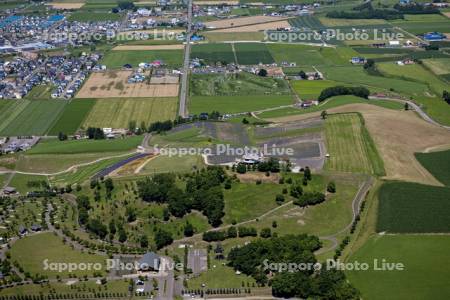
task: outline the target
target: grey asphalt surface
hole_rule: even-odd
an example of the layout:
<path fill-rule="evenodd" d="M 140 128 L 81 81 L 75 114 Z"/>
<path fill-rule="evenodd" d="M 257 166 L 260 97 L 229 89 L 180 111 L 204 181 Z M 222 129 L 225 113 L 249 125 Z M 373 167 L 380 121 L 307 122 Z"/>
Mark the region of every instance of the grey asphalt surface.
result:
<path fill-rule="evenodd" d="M 187 30 L 186 43 L 184 53 L 184 58 L 183 71 L 181 81 L 180 95 L 179 104 L 179 116 L 186 118 L 188 115 L 187 108 L 188 84 L 189 66 L 191 46 L 192 26 L 192 0 L 188 0 L 188 5 Z"/>

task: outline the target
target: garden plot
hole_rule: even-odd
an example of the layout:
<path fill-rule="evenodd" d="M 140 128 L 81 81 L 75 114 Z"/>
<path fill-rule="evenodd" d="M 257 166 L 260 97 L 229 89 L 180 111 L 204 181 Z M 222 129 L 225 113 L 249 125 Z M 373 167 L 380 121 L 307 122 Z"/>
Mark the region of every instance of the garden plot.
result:
<path fill-rule="evenodd" d="M 129 98 L 138 97 L 176 97 L 178 94 L 179 86 L 178 82 L 174 83 L 170 83 L 176 81 L 171 76 L 167 77 L 159 77 L 156 80 L 157 84 L 150 81 L 150 85 L 146 82 L 138 83 L 128 83 L 128 78 L 132 73 L 132 71 L 113 71 L 115 72 L 95 73 L 92 74 L 77 95 L 77 98 L 112 98 L 125 97 Z"/>

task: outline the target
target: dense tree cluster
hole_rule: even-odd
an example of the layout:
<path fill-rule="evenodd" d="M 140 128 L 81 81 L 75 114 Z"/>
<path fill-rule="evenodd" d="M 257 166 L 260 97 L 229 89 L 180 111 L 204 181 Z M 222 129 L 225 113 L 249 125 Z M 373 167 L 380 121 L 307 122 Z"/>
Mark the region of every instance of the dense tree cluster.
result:
<path fill-rule="evenodd" d="M 184 190 L 175 185 L 175 175 L 171 174 L 158 174 L 137 182 L 139 196 L 145 201 L 161 203 L 167 203 L 169 212 L 176 217 L 182 217 L 193 209 L 200 211 L 207 217 L 210 224 L 215 227 L 220 225 L 223 214 L 224 204 L 222 184 L 226 179 L 226 175 L 223 169 L 219 167 L 211 167 L 211 166 L 198 172 L 190 174 L 187 178 L 185 190 Z"/>
<path fill-rule="evenodd" d="M 363 87 L 352 87 L 340 86 L 336 86 L 334 87 L 330 87 L 323 90 L 319 96 L 318 100 L 319 102 L 323 101 L 328 98 L 335 96 L 342 95 L 352 95 L 363 98 L 367 99 L 369 97 L 370 93 L 370 92 L 367 88 Z"/>
<path fill-rule="evenodd" d="M 321 247 L 321 243 L 317 237 L 304 235 L 287 235 L 280 237 L 273 237 L 266 239 L 259 239 L 241 247 L 233 248 L 230 252 L 228 257 L 229 263 L 233 268 L 253 277 L 260 284 L 271 284 L 274 296 L 287 298 L 290 297 L 328 299 L 359 299 L 359 292 L 348 283 L 343 272 L 338 270 L 322 268 L 320 271 L 316 271 L 312 268 L 298 269 L 293 272 L 278 270 L 271 270 L 266 268 L 267 264 L 274 263 L 294 263 L 298 265 L 314 265 L 317 261 L 313 253 Z M 271 271 L 270 283 L 268 276 Z"/>
<path fill-rule="evenodd" d="M 100 128 L 93 127 L 89 127 L 86 132 L 86 136 L 87 135 L 89 139 L 94 139 L 96 140 L 101 139 L 105 139 L 105 136 L 103 130 Z"/>
<path fill-rule="evenodd" d="M 321 203 L 325 201 L 325 196 L 323 193 L 319 192 L 306 192 L 296 199 L 295 199 L 293 203 L 302 207 L 305 207 L 311 205 L 315 205 Z"/>
<path fill-rule="evenodd" d="M 448 91 L 444 90 L 443 93 L 443 100 L 448 104 L 450 104 L 450 93 Z"/>

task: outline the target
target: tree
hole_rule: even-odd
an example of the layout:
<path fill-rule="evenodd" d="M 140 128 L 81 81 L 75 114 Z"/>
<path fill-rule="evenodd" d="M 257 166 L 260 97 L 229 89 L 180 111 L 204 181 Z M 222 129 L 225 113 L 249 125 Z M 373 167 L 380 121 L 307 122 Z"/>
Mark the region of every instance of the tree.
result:
<path fill-rule="evenodd" d="M 249 121 L 245 118 L 243 118 L 242 121 L 243 124 L 249 124 Z"/>
<path fill-rule="evenodd" d="M 284 196 L 281 194 L 277 194 L 276 196 L 276 200 L 275 198 L 277 204 L 281 205 L 285 200 Z"/>
<path fill-rule="evenodd" d="M 158 250 L 166 246 L 171 244 L 173 242 L 173 238 L 171 233 L 163 229 L 160 229 L 156 232 L 155 237 L 155 243 Z"/>
<path fill-rule="evenodd" d="M 298 184 L 292 184 L 290 190 L 290 195 L 295 198 L 299 198 L 303 193 L 303 188 Z"/>
<path fill-rule="evenodd" d="M 233 226 L 232 226 L 228 228 L 227 233 L 227 237 L 230 238 L 236 238 L 237 236 L 237 231 L 235 227 Z"/>
<path fill-rule="evenodd" d="M 146 235 L 142 235 L 140 238 L 140 244 L 141 248 L 147 248 L 149 244 L 148 239 Z"/>
<path fill-rule="evenodd" d="M 130 122 L 129 120 L 128 126 L 128 130 L 133 133 L 136 131 L 137 127 L 137 122 L 135 120 L 131 120 Z"/>
<path fill-rule="evenodd" d="M 260 69 L 258 73 L 258 76 L 265 77 L 266 77 L 268 73 L 266 69 Z"/>
<path fill-rule="evenodd" d="M 321 117 L 322 119 L 326 119 L 328 114 L 326 110 L 325 110 L 321 112 Z"/>
<path fill-rule="evenodd" d="M 302 69 L 299 73 L 300 78 L 305 79 L 307 79 L 307 75 L 306 74 Z"/>
<path fill-rule="evenodd" d="M 127 239 L 127 235 L 124 229 L 122 228 L 124 227 L 120 227 L 118 231 L 119 238 L 118 236 L 118 238 L 119 242 L 124 243 Z"/>
<path fill-rule="evenodd" d="M 334 181 L 332 181 L 328 183 L 327 187 L 327 191 L 331 193 L 335 193 L 336 191 L 336 186 Z"/>
<path fill-rule="evenodd" d="M 307 167 L 309 166 L 305 167 L 304 172 L 304 176 L 307 180 L 311 180 L 312 178 L 311 171 L 309 167 Z"/>
<path fill-rule="evenodd" d="M 193 225 L 190 223 L 188 221 L 184 227 L 184 236 L 189 237 L 193 236 L 195 230 L 194 229 Z"/>
<path fill-rule="evenodd" d="M 61 132 L 58 133 L 58 138 L 60 141 L 64 141 L 68 139 L 67 135 L 65 133 Z"/>
<path fill-rule="evenodd" d="M 126 208 L 126 212 L 127 222 L 130 223 L 135 221 L 137 216 L 136 213 L 135 209 L 129 206 Z"/>
<path fill-rule="evenodd" d="M 268 238 L 271 237 L 271 229 L 269 228 L 264 228 L 262 229 L 261 229 L 260 233 L 260 237 L 264 238 Z"/>
<path fill-rule="evenodd" d="M 245 174 L 247 172 L 247 168 L 245 164 L 241 163 L 240 162 L 237 166 L 236 171 L 241 174 Z"/>

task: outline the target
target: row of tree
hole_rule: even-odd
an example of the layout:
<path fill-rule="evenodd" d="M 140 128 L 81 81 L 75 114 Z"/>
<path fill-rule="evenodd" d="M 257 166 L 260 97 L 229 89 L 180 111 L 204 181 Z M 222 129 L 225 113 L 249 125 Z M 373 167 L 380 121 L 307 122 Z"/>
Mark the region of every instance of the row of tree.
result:
<path fill-rule="evenodd" d="M 319 102 L 323 101 L 328 98 L 335 96 L 342 95 L 352 95 L 363 98 L 368 99 L 370 92 L 367 88 L 363 87 L 352 87 L 340 86 L 336 86 L 334 87 L 330 87 L 323 90 L 322 91 L 318 98 Z"/>

